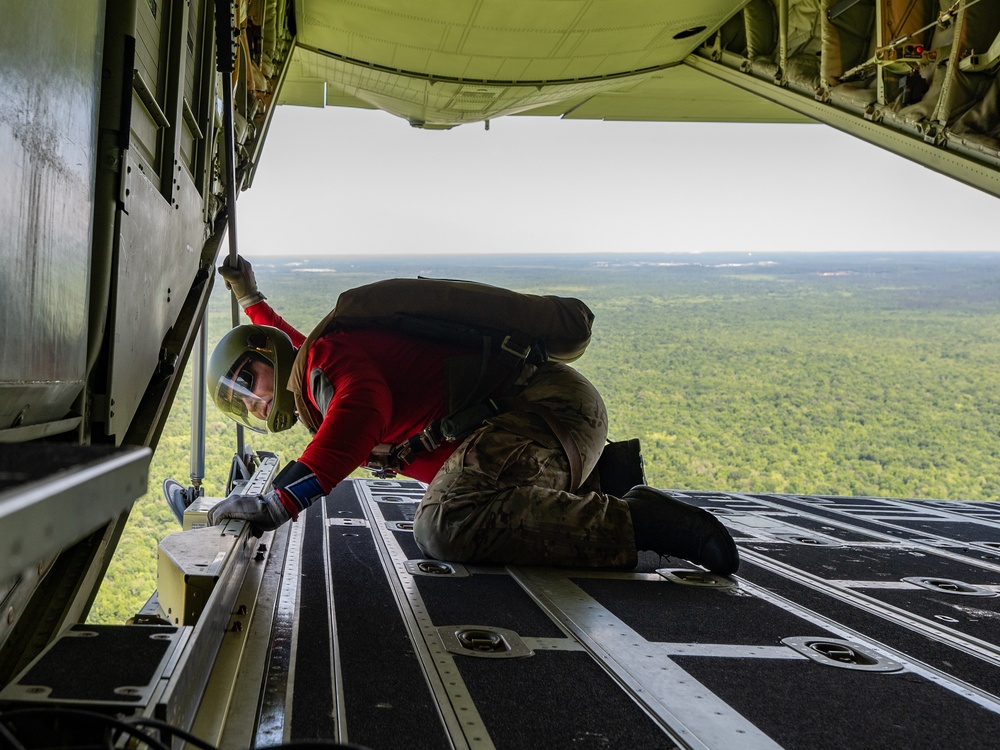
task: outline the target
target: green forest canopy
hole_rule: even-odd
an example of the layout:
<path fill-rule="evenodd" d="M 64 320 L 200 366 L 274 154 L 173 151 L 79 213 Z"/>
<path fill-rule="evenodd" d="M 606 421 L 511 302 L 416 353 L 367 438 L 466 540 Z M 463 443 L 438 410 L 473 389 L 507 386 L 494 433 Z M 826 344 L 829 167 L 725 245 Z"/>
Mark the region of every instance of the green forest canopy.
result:
<path fill-rule="evenodd" d="M 1000 498 L 1000 300 L 997 255 L 940 253 L 776 255 L 768 259 L 734 253 L 729 255 L 624 255 L 397 258 L 373 260 L 345 258 L 253 259 L 260 288 L 286 320 L 305 332 L 331 308 L 341 290 L 393 275 L 467 278 L 534 293 L 571 295 L 582 299 L 596 312 L 594 342 L 576 366 L 600 388 L 610 411 L 611 440 L 640 437 L 649 484 L 675 489 L 989 500 Z M 91 614 L 91 622 L 125 622 L 154 592 L 157 541 L 178 528 L 159 490 L 163 477 L 172 476 L 187 485 L 190 473 L 191 383 L 189 367 L 151 464 L 149 492 L 137 502 Z M 207 406 L 205 494 L 221 495 L 235 446 L 233 425 Z M 286 462 L 299 456 L 309 437 L 303 428 L 277 435 L 247 437 L 252 447 L 278 452 Z M 229 327 L 229 294 L 219 282 L 213 295 L 209 321 L 209 349 Z"/>

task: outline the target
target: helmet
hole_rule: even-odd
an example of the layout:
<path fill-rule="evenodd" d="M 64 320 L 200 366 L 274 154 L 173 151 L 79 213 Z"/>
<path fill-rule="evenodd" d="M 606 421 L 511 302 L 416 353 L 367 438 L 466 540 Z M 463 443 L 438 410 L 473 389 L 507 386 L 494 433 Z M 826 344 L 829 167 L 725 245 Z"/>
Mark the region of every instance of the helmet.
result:
<path fill-rule="evenodd" d="M 225 334 L 214 348 L 207 366 L 207 380 L 210 396 L 222 412 L 234 421 L 258 433 L 282 431 L 292 426 L 296 420 L 293 394 L 285 387 L 296 353 L 289 337 L 280 329 L 268 326 L 240 325 Z M 273 397 L 265 418 L 260 410 L 253 410 L 254 401 L 264 403 L 253 391 L 256 369 L 253 362 L 268 364 L 273 370 Z"/>

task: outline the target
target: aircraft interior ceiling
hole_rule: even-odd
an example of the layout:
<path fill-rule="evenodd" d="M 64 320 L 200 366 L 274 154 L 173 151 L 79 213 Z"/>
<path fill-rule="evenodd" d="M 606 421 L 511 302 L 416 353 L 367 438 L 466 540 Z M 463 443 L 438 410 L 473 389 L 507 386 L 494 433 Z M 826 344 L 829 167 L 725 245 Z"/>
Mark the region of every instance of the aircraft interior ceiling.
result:
<path fill-rule="evenodd" d="M 350 106 L 382 109 L 407 120 L 415 127 L 446 128 L 509 114 L 615 120 L 770 122 L 822 121 L 998 195 L 995 177 L 1000 160 L 1000 114 L 997 69 L 1000 64 L 1000 9 L 988 2 L 769 0 L 675 3 L 666 8 L 640 2 L 608 4 L 583 0 L 563 3 L 481 3 L 471 13 L 456 5 L 400 13 L 390 5 L 312 2 L 296 7 L 296 43 L 279 101 L 310 106 Z"/>
<path fill-rule="evenodd" d="M 0 214 L 4 332 L 0 337 L 0 719 L 11 704 L 75 704 L 54 686 L 63 677 L 80 690 L 79 675 L 102 667 L 99 655 L 69 676 L 57 669 L 33 685 L 22 678 L 56 649 L 100 653 L 82 643 L 131 644 L 132 631 L 82 628 L 134 502 L 154 482 L 147 469 L 185 369 L 204 366 L 198 339 L 221 256 L 236 249 L 237 193 L 251 188 L 276 106 L 376 108 L 417 128 L 482 127 L 502 115 L 667 122 L 824 123 L 990 194 L 1000 197 L 1000 4 L 994 0 L 526 0 L 407 2 L 384 0 L 0 0 Z M 1000 665 L 1000 639 L 938 617 L 919 580 L 887 595 L 888 584 L 818 572 L 795 545 L 887 547 L 886 555 L 929 555 L 938 567 L 908 571 L 970 596 L 996 596 L 995 515 L 968 504 L 956 512 L 883 500 L 821 508 L 826 499 L 697 495 L 691 500 L 740 517 L 758 577 L 741 592 L 769 604 L 754 610 L 763 628 L 773 608 L 801 616 L 837 643 L 878 626 L 852 610 L 867 606 L 892 624 L 884 650 L 870 638 L 853 653 L 861 665 L 903 664 L 927 690 L 997 721 L 1000 690 L 976 671 L 980 663 Z M 289 593 L 268 588 L 289 555 L 301 552 L 329 576 L 333 539 L 322 533 L 350 517 L 364 534 L 366 560 L 386 574 L 371 590 L 402 609 L 396 634 L 423 644 L 409 676 L 430 675 L 441 637 L 419 623 L 425 595 L 444 619 L 461 613 L 431 588 L 405 534 L 406 511 L 386 510 L 391 502 L 411 503 L 414 487 L 352 483 L 316 513 L 308 541 L 301 528 L 260 545 L 240 523 L 214 535 L 201 528 L 161 548 L 166 580 L 136 621 L 161 630 L 117 658 L 155 663 L 142 687 L 116 683 L 87 706 L 115 713 L 124 699 L 140 714 L 223 739 L 231 694 L 204 696 L 218 659 L 267 675 L 267 656 L 233 657 L 230 633 L 243 633 L 247 600 L 259 600 L 281 636 Z M 709 713 L 698 713 L 693 741 L 681 715 L 698 702 L 692 693 L 680 709 L 663 704 L 684 670 L 642 675 L 644 659 L 681 659 L 682 632 L 671 633 L 669 648 L 630 620 L 628 635 L 641 634 L 641 657 L 619 655 L 595 668 L 616 689 L 625 686 L 642 734 L 681 747 L 738 746 L 732 736 L 749 731 L 755 748 L 777 746 L 766 730 L 752 728 L 726 693 L 725 655 L 755 658 L 756 641 L 691 646 L 691 673 L 711 657 L 712 706 L 731 718 L 724 731 L 712 727 Z M 594 621 L 580 622 L 576 585 L 604 603 L 617 624 L 630 618 L 606 602 L 605 581 L 489 570 L 474 585 L 522 591 L 539 626 L 525 648 L 599 654 L 618 647 Z M 464 699 L 435 709 L 454 747 L 493 747 L 462 727 Z M 247 458 L 230 479 L 267 486 L 276 467 L 265 454 Z M 337 626 L 332 593 L 324 590 L 311 601 Z M 665 579 L 652 562 L 624 586 Z M 809 620 L 816 591 L 838 603 Z M 445 705 L 447 675 L 434 672 L 432 691 Z M 802 661 L 800 652 L 762 651 L 777 660 Z M 908 651 L 918 630 L 930 643 Z M 779 705 L 769 727 L 781 734 Z M 28 726 L 41 737 L 53 727 Z"/>

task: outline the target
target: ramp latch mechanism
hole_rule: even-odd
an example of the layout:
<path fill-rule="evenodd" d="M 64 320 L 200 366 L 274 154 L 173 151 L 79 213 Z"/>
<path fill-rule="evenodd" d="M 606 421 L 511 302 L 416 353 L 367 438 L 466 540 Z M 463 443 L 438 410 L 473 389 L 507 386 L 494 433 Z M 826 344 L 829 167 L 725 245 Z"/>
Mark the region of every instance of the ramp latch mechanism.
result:
<path fill-rule="evenodd" d="M 830 659 L 844 664 L 855 665 L 872 665 L 877 663 L 877 661 L 865 656 L 852 648 L 844 644 L 833 642 L 815 642 L 809 644 L 809 647 L 826 657 Z"/>
<path fill-rule="evenodd" d="M 534 652 L 528 647 L 517 633 L 511 630 L 484 625 L 471 625 L 463 625 L 438 627 L 436 631 L 445 650 L 453 654 L 470 657 L 499 658 L 512 658 L 532 656 Z"/>
<path fill-rule="evenodd" d="M 948 594 L 979 597 L 993 597 L 997 595 L 995 591 L 963 582 L 959 580 L 931 577 L 919 576 L 915 577 L 903 577 L 902 581 L 936 592 Z"/>
<path fill-rule="evenodd" d="M 475 629 L 459 631 L 456 635 L 459 642 L 464 648 L 474 651 L 483 652 L 501 653 L 509 650 L 508 646 L 501 635 L 494 631 Z"/>
<path fill-rule="evenodd" d="M 444 563 L 430 560 L 425 560 L 417 563 L 417 566 L 421 572 L 433 575 L 449 575 L 454 572 L 452 567 Z"/>
<path fill-rule="evenodd" d="M 815 662 L 829 666 L 869 672 L 893 672 L 902 670 L 904 665 L 860 644 L 842 639 L 821 637 L 787 637 L 780 641 Z"/>

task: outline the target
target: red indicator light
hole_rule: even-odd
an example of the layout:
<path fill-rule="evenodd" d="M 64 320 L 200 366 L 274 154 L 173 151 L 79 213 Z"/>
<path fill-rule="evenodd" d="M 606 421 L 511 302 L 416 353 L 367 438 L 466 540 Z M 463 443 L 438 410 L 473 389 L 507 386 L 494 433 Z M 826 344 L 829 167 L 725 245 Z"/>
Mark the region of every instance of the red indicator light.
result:
<path fill-rule="evenodd" d="M 923 47 L 920 45 L 916 45 L 915 50 L 916 54 L 922 54 L 923 52 Z"/>

